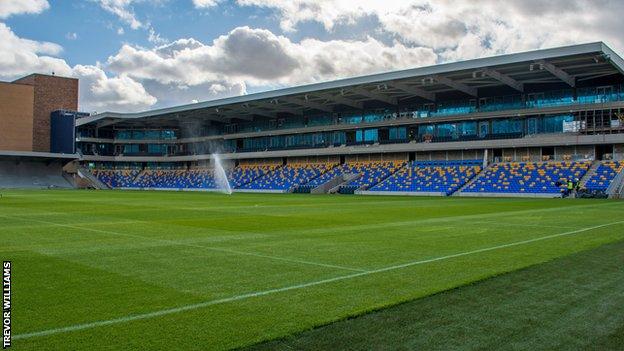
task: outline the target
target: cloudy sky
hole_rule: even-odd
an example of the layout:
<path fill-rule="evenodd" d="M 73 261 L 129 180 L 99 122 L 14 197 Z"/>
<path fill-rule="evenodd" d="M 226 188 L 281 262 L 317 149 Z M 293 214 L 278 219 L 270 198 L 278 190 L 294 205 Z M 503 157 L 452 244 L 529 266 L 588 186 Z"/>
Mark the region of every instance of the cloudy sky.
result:
<path fill-rule="evenodd" d="M 33 72 L 72 76 L 80 79 L 80 105 L 82 111 L 137 111 L 207 100 L 326 80 L 514 52 L 594 41 L 604 41 L 619 53 L 624 53 L 624 23 L 617 14 L 624 14 L 624 1 L 620 0 L 357 0 L 12 0 L 0 0 L 0 80 L 11 80 Z"/>

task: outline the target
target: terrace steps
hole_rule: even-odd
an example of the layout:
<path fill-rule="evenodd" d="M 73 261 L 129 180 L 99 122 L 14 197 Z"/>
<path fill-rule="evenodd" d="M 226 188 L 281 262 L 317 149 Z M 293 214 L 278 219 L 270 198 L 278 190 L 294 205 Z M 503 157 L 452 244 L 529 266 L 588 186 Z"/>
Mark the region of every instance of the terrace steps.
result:
<path fill-rule="evenodd" d="M 581 179 L 579 182 L 580 183 L 580 187 L 583 188 L 587 185 L 586 184 L 590 179 L 596 172 L 601 163 L 600 161 L 596 160 L 594 161 L 593 161 L 591 166 L 590 168 Z"/>
<path fill-rule="evenodd" d="M 78 176 L 86 180 L 96 189 L 111 189 L 108 185 L 99 180 L 92 172 L 85 167 L 81 165 L 77 166 L 77 172 Z"/>
<path fill-rule="evenodd" d="M 485 174 L 485 170 L 491 166 L 489 165 L 486 167 L 481 167 L 481 169 L 479 172 L 466 182 L 456 191 L 450 195 L 448 196 L 460 196 L 461 192 L 467 187 L 471 184 L 476 181 Z"/>
<path fill-rule="evenodd" d="M 607 195 L 611 198 L 622 198 L 622 195 L 624 195 L 624 170 L 623 170 L 618 173 L 609 186 L 606 191 Z"/>
<path fill-rule="evenodd" d="M 362 176 L 362 173 L 351 173 L 347 174 L 343 174 L 341 175 L 342 179 L 342 181 L 338 183 L 338 184 L 327 191 L 327 193 L 333 194 L 338 192 L 341 187 L 346 185 L 352 181 Z"/>

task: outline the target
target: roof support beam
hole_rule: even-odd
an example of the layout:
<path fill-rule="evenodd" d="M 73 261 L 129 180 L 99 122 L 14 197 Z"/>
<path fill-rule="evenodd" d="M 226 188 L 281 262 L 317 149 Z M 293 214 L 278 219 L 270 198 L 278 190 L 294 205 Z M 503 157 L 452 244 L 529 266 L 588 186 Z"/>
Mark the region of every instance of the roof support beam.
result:
<path fill-rule="evenodd" d="M 297 115 L 301 115 L 302 111 L 297 109 L 285 107 L 285 106 L 280 105 L 278 99 L 276 99 L 271 102 L 257 101 L 251 102 L 255 105 L 256 105 L 270 109 L 276 112 L 283 112 L 292 114 Z"/>
<path fill-rule="evenodd" d="M 388 85 L 403 91 L 420 97 L 431 101 L 435 101 L 435 94 L 431 92 L 426 91 L 420 88 L 407 85 L 406 83 L 400 82 L 389 82 Z"/>
<path fill-rule="evenodd" d="M 275 118 L 277 118 L 277 115 L 274 113 L 269 112 L 265 111 L 257 110 L 258 109 L 251 111 L 246 112 L 249 113 L 251 115 L 256 115 L 274 119 Z"/>
<path fill-rule="evenodd" d="M 203 111 L 199 110 L 192 116 L 194 116 L 201 119 L 205 119 L 224 123 L 228 119 L 234 119 L 232 118 L 241 119 L 247 121 L 251 121 L 253 118 L 253 116 L 248 116 L 241 112 L 234 109 L 228 108 L 215 107 L 214 110 Z"/>
<path fill-rule="evenodd" d="M 302 99 L 291 97 L 283 97 L 279 99 L 290 103 L 299 105 L 305 107 L 322 111 L 331 113 L 332 111 L 333 113 L 333 108 L 330 106 L 326 106 L 322 104 L 314 102 L 308 100 L 306 95 L 304 99 Z"/>
<path fill-rule="evenodd" d="M 575 78 L 570 75 L 561 69 L 550 63 L 544 60 L 540 60 L 535 62 L 540 65 L 540 69 L 544 69 L 552 74 L 570 86 L 575 88 Z"/>
<path fill-rule="evenodd" d="M 484 74 L 502 83 L 507 85 L 512 88 L 521 92 L 524 92 L 524 85 L 516 80 L 505 74 L 499 72 L 494 69 L 486 68 L 482 70 Z"/>
<path fill-rule="evenodd" d="M 363 109 L 363 103 L 359 102 L 340 96 L 332 95 L 328 93 L 319 93 L 313 95 L 318 96 L 334 102 L 340 104 L 356 108 L 357 109 Z"/>
<path fill-rule="evenodd" d="M 251 121 L 253 120 L 253 116 L 251 115 L 240 113 L 238 113 L 234 115 L 226 115 L 223 117 L 230 119 L 238 119 L 247 121 Z"/>
<path fill-rule="evenodd" d="M 262 110 L 255 108 L 253 108 L 247 104 L 243 104 L 240 109 L 237 109 L 232 112 L 248 115 L 251 121 L 253 119 L 253 115 L 256 115 L 271 118 L 277 118 L 276 114 L 271 112 Z"/>
<path fill-rule="evenodd" d="M 349 89 L 349 90 L 357 94 L 365 96 L 369 98 L 387 103 L 393 105 L 397 105 L 398 103 L 396 98 L 387 96 L 380 93 L 376 91 L 370 91 L 361 87 L 357 88 Z"/>
<path fill-rule="evenodd" d="M 472 96 L 477 97 L 477 89 L 474 88 L 467 85 L 463 83 L 458 82 L 442 76 L 437 75 L 433 77 L 436 81 L 442 84 L 463 92 L 467 94 Z"/>
<path fill-rule="evenodd" d="M 116 124 L 116 123 L 121 122 L 117 119 L 111 119 L 109 120 L 104 120 L 96 123 L 96 128 L 100 128 Z"/>

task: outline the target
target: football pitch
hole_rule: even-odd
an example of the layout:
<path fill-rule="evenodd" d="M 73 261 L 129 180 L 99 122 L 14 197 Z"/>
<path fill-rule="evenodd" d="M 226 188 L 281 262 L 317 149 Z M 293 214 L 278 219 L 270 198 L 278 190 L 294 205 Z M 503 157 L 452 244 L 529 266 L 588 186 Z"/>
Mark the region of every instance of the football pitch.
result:
<path fill-rule="evenodd" d="M 169 349 L 219 350 L 245 347 L 374 311 L 611 243 L 624 240 L 624 202 L 608 200 L 446 198 L 256 194 L 227 195 L 187 192 L 100 191 L 28 191 L 4 190 L 0 199 L 0 258 L 12 261 L 12 315 L 13 347 L 17 350 L 62 349 L 66 350 Z"/>

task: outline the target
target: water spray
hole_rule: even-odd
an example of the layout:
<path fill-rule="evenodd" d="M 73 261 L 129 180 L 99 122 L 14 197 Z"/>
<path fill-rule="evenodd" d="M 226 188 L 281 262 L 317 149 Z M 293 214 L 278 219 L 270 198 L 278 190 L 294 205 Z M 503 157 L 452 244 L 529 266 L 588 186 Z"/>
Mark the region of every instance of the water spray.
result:
<path fill-rule="evenodd" d="M 224 168 L 223 167 L 221 162 L 220 155 L 216 153 L 212 154 L 214 162 L 214 174 L 215 184 L 219 190 L 227 194 L 232 194 L 232 190 Z"/>

